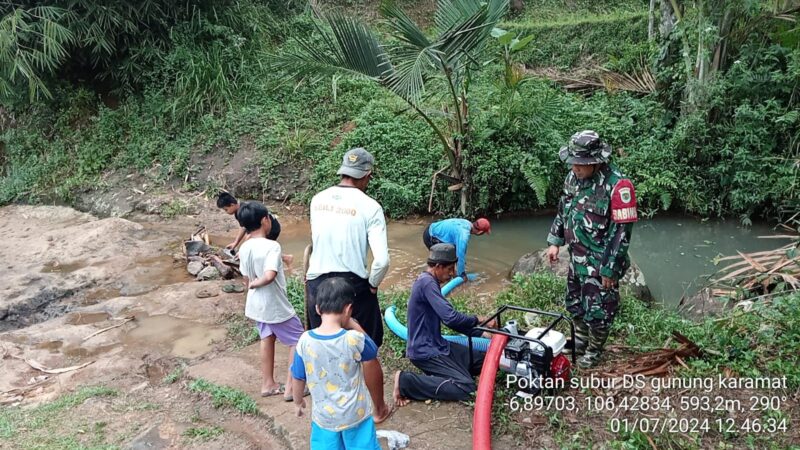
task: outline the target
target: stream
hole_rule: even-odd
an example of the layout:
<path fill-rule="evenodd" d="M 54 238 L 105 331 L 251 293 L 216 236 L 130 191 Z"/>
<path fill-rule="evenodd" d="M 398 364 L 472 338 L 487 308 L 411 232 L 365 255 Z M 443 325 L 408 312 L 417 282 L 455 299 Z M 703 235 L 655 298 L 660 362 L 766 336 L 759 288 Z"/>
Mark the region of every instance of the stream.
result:
<path fill-rule="evenodd" d="M 712 220 L 702 221 L 695 218 L 665 215 L 649 220 L 642 220 L 635 225 L 631 245 L 630 253 L 643 272 L 654 297 L 666 306 L 676 306 L 682 295 L 695 293 L 703 281 L 702 276 L 710 274 L 718 269 L 712 261 L 718 256 L 769 250 L 785 243 L 779 240 L 757 238 L 777 234 L 768 224 L 758 223 L 745 229 L 733 220 Z M 467 266 L 468 270 L 480 273 L 482 279 L 472 288 L 479 293 L 491 293 L 502 287 L 513 264 L 524 254 L 542 249 L 546 246 L 545 240 L 552 221 L 551 216 L 542 216 L 492 220 L 492 234 L 487 236 L 473 236 L 470 242 Z M 417 274 L 424 269 L 427 252 L 421 240 L 422 231 L 427 221 L 414 222 L 389 222 L 388 227 L 389 242 L 391 257 L 391 268 L 386 280 L 387 286 L 410 286 Z M 295 254 L 295 267 L 299 270 L 304 247 L 310 242 L 310 228 L 307 219 L 282 217 L 282 232 L 279 239 L 285 253 Z"/>

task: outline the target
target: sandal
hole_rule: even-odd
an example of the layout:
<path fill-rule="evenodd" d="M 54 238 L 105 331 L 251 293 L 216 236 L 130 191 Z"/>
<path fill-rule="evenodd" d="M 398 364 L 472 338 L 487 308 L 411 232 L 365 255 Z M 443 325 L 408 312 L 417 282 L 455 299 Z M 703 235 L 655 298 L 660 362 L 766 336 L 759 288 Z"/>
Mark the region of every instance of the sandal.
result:
<path fill-rule="evenodd" d="M 196 297 L 201 299 L 206 298 L 215 297 L 219 295 L 218 291 L 211 289 L 207 288 L 203 288 L 203 289 L 198 290 L 195 294 Z"/>
<path fill-rule="evenodd" d="M 284 398 L 283 398 L 285 402 L 292 402 L 293 400 L 293 395 L 289 395 L 289 396 L 284 395 Z M 303 396 L 304 397 L 310 395 L 310 392 L 307 385 L 304 389 Z M 292 393 L 290 392 L 289 392 L 290 394 Z"/>
<path fill-rule="evenodd" d="M 244 292 L 245 289 L 243 285 L 239 284 L 227 284 L 222 286 L 222 291 L 226 293 L 240 293 Z"/>
<path fill-rule="evenodd" d="M 269 391 L 261 392 L 261 397 L 269 397 L 281 394 L 283 394 L 285 390 L 285 386 L 281 383 L 279 386 Z"/>

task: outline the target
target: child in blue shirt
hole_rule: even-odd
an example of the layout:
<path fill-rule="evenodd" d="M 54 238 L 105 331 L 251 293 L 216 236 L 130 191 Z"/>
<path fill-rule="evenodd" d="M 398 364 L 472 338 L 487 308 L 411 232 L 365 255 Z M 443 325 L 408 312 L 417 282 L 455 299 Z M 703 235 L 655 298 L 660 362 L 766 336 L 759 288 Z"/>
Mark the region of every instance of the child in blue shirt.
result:
<path fill-rule="evenodd" d="M 311 450 L 339 449 L 380 450 L 372 414 L 372 402 L 365 383 L 361 363 L 377 358 L 377 346 L 351 316 L 355 290 L 344 278 L 333 277 L 326 280 L 318 286 L 316 307 L 321 317 L 321 324 L 318 328 L 304 332 L 298 341 L 292 369 L 294 400 L 299 418 L 304 415 L 305 403 L 302 393 L 307 385 L 313 399 L 311 441 Z"/>

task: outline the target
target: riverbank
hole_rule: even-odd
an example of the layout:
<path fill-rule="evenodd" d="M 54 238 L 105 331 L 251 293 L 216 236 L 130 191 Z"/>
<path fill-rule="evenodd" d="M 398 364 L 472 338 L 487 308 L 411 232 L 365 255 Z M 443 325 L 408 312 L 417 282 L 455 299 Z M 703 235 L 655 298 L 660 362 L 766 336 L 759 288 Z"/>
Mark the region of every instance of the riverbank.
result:
<path fill-rule="evenodd" d="M 642 220 L 635 225 L 630 250 L 632 257 L 643 273 L 648 287 L 657 302 L 671 308 L 676 307 L 682 298 L 692 296 L 706 282 L 706 277 L 720 270 L 715 260 L 721 256 L 770 250 L 776 246 L 776 240 L 760 238 L 782 234 L 766 222 L 756 222 L 745 228 L 736 220 L 713 219 L 705 220 L 693 216 L 668 213 Z M 492 235 L 471 238 L 467 265 L 480 275 L 478 282 L 470 284 L 471 291 L 477 295 L 495 292 L 507 285 L 512 267 L 525 254 L 542 250 L 546 245 L 546 237 L 553 220 L 552 213 L 514 214 L 492 217 Z M 388 233 L 393 268 L 387 281 L 391 284 L 408 286 L 422 268 L 426 255 L 425 248 L 420 244 L 424 226 L 442 217 L 413 215 L 401 220 L 389 220 Z M 177 231 L 174 225 L 177 221 L 206 224 L 213 229 L 230 231 L 235 223 L 226 216 L 213 208 L 213 199 L 193 197 L 191 210 L 197 218 L 187 221 L 178 216 L 170 217 L 146 215 L 134 215 L 137 221 L 145 222 L 156 229 Z M 297 205 L 288 206 L 273 202 L 270 206 L 287 224 L 281 238 L 282 245 L 289 253 L 301 254 L 310 241 L 310 231 L 306 207 Z"/>
<path fill-rule="evenodd" d="M 112 447 L 185 448 L 307 448 L 308 424 L 293 417 L 291 405 L 275 399 L 259 399 L 257 346 L 247 321 L 242 319 L 243 297 L 222 291 L 223 281 L 186 281 L 183 265 L 170 262 L 177 244 L 201 222 L 216 231 L 211 239 L 225 243 L 237 231 L 232 219 L 211 208 L 194 216 L 180 216 L 167 221 L 136 223 L 116 218 L 99 219 L 61 207 L 7 207 L 0 210 L 0 224 L 6 232 L 26 233 L 30 250 L 58 256 L 57 264 L 36 254 L 4 255 L 8 272 L 20 277 L 38 274 L 50 285 L 63 285 L 73 280 L 96 276 L 90 284 L 78 287 L 34 324 L 0 334 L 2 372 L 0 384 L 4 406 L 0 413 L 0 436 L 14 448 L 104 445 Z M 783 448 L 797 438 L 800 337 L 797 329 L 799 300 L 796 295 L 775 299 L 762 310 L 699 322 L 687 322 L 672 312 L 626 297 L 610 343 L 608 356 L 596 372 L 575 372 L 580 379 L 595 377 L 635 358 L 641 352 L 669 346 L 671 331 L 679 331 L 698 343 L 706 353 L 702 359 L 685 360 L 686 368 L 672 367 L 673 375 L 692 378 L 726 377 L 786 377 L 787 389 L 725 389 L 654 392 L 645 388 L 568 390 L 560 396 L 577 402 L 579 409 L 513 410 L 513 392 L 498 385 L 493 416 L 496 448 L 586 448 L 593 446 L 647 445 L 650 439 L 660 447 L 701 448 L 723 444 L 739 448 L 749 441 L 759 448 Z M 399 430 L 412 436 L 412 448 L 470 448 L 472 405 L 416 402 L 400 411 L 379 428 Z M 543 274 L 519 278 L 488 293 L 480 292 L 487 282 L 458 292 L 452 300 L 459 309 L 483 314 L 504 303 L 560 311 L 564 280 Z M 711 421 L 734 419 L 738 433 L 726 433 L 711 428 L 705 435 L 690 430 L 680 435 L 635 431 L 622 432 L 612 418 L 631 420 L 645 416 Z M 654 396 L 674 402 L 672 411 L 602 410 L 586 408 L 596 400 Z M 411 368 L 403 356 L 404 343 L 387 331 L 386 345 L 380 350 L 387 381 L 384 391 L 391 392 L 391 372 Z M 680 400 L 698 397 L 742 401 L 743 411 L 681 411 Z M 381 291 L 382 304 L 403 307 L 409 284 L 404 275 L 415 270 L 412 263 L 391 278 L 395 288 Z M 135 290 L 122 294 L 108 281 L 121 279 L 141 265 L 142 258 L 155 260 Z M 285 215 L 287 248 L 301 243 L 303 218 Z M 744 432 L 742 423 L 766 423 L 770 418 L 790 425 L 783 433 Z M 748 410 L 750 397 L 780 398 L 778 406 Z M 408 241 L 419 247 L 416 225 L 405 223 L 398 231 L 390 227 L 390 236 L 408 230 Z M 83 252 L 48 251 L 47 245 L 68 245 L 71 240 L 87 247 Z M 295 303 L 303 300 L 294 280 L 289 291 Z M 88 229 L 105 230 L 102 239 L 87 233 Z M 285 370 L 285 362 L 278 358 L 278 370 Z M 48 373 L 52 369 L 71 369 L 61 373 Z"/>
<path fill-rule="evenodd" d="M 139 224 L 118 218 L 100 219 L 62 207 L 14 207 L 0 209 L 0 228 L 26 234 L 32 253 L 11 257 L 15 247 L 0 250 L 14 281 L 46 275 L 41 283 L 54 286 L 66 285 L 75 280 L 89 280 L 84 284 L 76 284 L 43 307 L 45 315 L 9 304 L 17 318 L 0 337 L 0 403 L 0 437 L 13 448 L 57 448 L 101 445 L 112 448 L 162 448 L 307 449 L 310 423 L 293 417 L 293 406 L 276 397 L 264 399 L 258 396 L 259 381 L 258 350 L 249 322 L 243 318 L 244 296 L 223 292 L 224 281 L 198 282 L 187 278 L 183 264 L 172 264 L 172 253 L 195 225 L 189 216 L 171 222 Z M 415 448 L 438 448 L 440 425 L 452 430 L 451 442 L 464 442 L 460 448 L 468 449 L 469 412 L 462 405 L 418 405 L 397 414 L 381 428 L 397 429 L 414 436 Z M 155 272 L 144 278 L 139 290 L 120 292 L 115 282 L 141 265 L 141 257 L 159 259 Z M 84 253 L 47 250 L 40 254 L 35 250 L 52 242 L 54 246 L 85 245 Z M 26 289 L 39 292 L 38 286 L 21 283 L 18 301 L 25 302 Z M 217 239 L 232 239 L 237 229 L 218 228 Z M 276 371 L 286 371 L 286 360 L 278 357 Z M 386 392 L 391 392 L 391 377 L 387 377 Z M 6 282 L 4 277 L 2 289 L 16 288 Z M 294 227 L 287 227 L 287 235 L 291 237 Z M 85 231 L 93 228 L 100 236 Z"/>
<path fill-rule="evenodd" d="M 604 358 L 597 368 L 586 371 L 576 370 L 557 396 L 527 400 L 515 397 L 516 385 L 508 375 L 501 373 L 497 378 L 492 415 L 493 433 L 516 436 L 524 448 L 586 449 L 591 448 L 678 448 L 682 449 L 741 448 L 791 449 L 800 438 L 797 426 L 800 422 L 800 331 L 795 322 L 800 316 L 800 295 L 795 292 L 757 305 L 747 312 L 738 309 L 719 318 L 688 320 L 668 309 L 648 304 L 623 294 L 619 315 L 615 321 Z M 545 272 L 517 279 L 489 302 L 476 301 L 468 295 L 456 294 L 451 300 L 459 310 L 485 315 L 506 304 L 548 311 L 562 311 L 565 280 Z M 700 347 L 701 357 L 680 359 L 645 372 L 647 356 L 679 347 L 675 331 Z M 393 334 L 385 341 L 395 359 L 386 356 L 389 365 L 408 369 L 407 361 L 400 359 L 405 344 Z M 400 321 L 405 323 L 405 293 L 397 293 L 384 304 L 396 306 Z M 525 318 L 515 317 L 524 324 Z"/>

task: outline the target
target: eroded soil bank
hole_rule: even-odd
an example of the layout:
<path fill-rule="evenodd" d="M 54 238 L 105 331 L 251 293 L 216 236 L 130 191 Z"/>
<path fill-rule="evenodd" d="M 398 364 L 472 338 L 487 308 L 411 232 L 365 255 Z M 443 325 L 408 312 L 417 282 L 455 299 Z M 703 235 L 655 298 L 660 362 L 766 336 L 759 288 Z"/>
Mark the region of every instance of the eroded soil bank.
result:
<path fill-rule="evenodd" d="M 225 293 L 221 287 L 231 281 L 195 281 L 187 274 L 178 254 L 180 244 L 201 222 L 216 232 L 211 241 L 222 246 L 235 236 L 235 221 L 210 207 L 200 214 L 163 221 L 138 223 L 118 218 L 100 219 L 68 208 L 44 206 L 12 206 L 0 209 L 0 228 L 6 245 L 0 247 L 4 274 L 0 288 L 0 304 L 4 318 L 0 335 L 0 400 L 5 408 L 18 408 L 14 414 L 30 415 L 3 423 L 4 441 L 13 446 L 27 446 L 37 442 L 59 448 L 68 442 L 84 445 L 110 444 L 130 448 L 308 448 L 309 419 L 295 419 L 292 405 L 277 397 L 259 398 L 258 344 L 241 347 L 235 332 L 250 329 L 242 317 L 244 294 Z M 384 427 L 412 434 L 415 448 L 439 448 L 445 434 L 451 448 L 470 448 L 471 413 L 462 405 L 418 404 L 398 412 Z M 235 387 L 257 400 L 258 415 L 242 415 L 233 408 L 213 408 L 214 396 L 191 391 L 192 381 L 201 378 L 219 386 Z M 68 396 L 82 395 L 88 389 L 99 394 L 55 414 L 50 404 L 63 405 Z M 301 219 L 284 218 L 287 241 L 297 243 L 307 227 L 291 225 Z M 278 350 L 277 374 L 287 370 L 283 347 Z M 47 430 L 31 431 L 30 423 L 47 424 Z M 42 422 L 42 408 L 53 416 L 49 422 Z M 417 270 L 416 263 L 397 273 L 407 274 Z M 286 251 L 299 253 L 292 243 Z M 386 384 L 387 399 L 392 385 Z M 403 256 L 395 258 L 402 267 Z"/>

